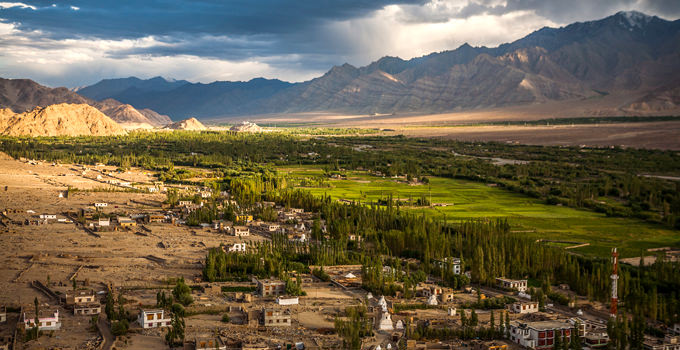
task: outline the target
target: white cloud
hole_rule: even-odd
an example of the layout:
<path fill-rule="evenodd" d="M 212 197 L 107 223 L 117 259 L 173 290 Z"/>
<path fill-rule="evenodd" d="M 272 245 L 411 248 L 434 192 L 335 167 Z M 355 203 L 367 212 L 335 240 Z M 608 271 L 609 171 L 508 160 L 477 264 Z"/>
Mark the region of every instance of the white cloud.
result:
<path fill-rule="evenodd" d="M 190 55 L 156 56 L 140 54 L 115 57 L 117 51 L 175 45 L 159 41 L 153 37 L 146 37 L 137 39 L 109 40 L 75 39 L 56 40 L 46 38 L 39 32 L 23 32 L 18 30 L 15 24 L 0 23 L 0 48 L 0 62 L 0 76 L 8 78 L 30 78 L 51 86 L 80 86 L 94 83 L 102 78 L 136 76 L 144 79 L 159 75 L 174 78 L 206 83 L 218 80 L 248 80 L 255 77 L 277 78 L 287 80 L 310 79 L 322 72 L 310 72 L 302 67 L 278 68 L 267 63 L 263 59 L 255 58 L 244 61 L 231 61 L 213 58 L 207 58 Z M 267 59 L 283 61 L 295 61 L 297 57 L 279 57 L 267 57 Z"/>
<path fill-rule="evenodd" d="M 71 10 L 77 11 L 80 10 L 80 7 L 74 6 L 70 6 Z"/>
<path fill-rule="evenodd" d="M 26 8 L 33 10 L 34 10 L 38 9 L 34 6 L 23 3 L 17 2 L 0 2 L 0 9 L 4 9 L 11 8 L 15 7 Z"/>
<path fill-rule="evenodd" d="M 544 26 L 556 26 L 557 24 L 530 11 L 516 11 L 501 15 L 477 15 L 462 19 L 448 19 L 443 21 L 421 22 L 406 20 L 407 14 L 404 6 L 393 5 L 376 12 L 370 17 L 331 23 L 326 26 L 327 35 L 337 42 L 342 51 L 350 53 L 348 57 L 353 63 L 363 65 L 386 55 L 397 56 L 407 59 L 435 52 L 454 49 L 465 43 L 475 46 L 495 46 L 518 39 Z"/>

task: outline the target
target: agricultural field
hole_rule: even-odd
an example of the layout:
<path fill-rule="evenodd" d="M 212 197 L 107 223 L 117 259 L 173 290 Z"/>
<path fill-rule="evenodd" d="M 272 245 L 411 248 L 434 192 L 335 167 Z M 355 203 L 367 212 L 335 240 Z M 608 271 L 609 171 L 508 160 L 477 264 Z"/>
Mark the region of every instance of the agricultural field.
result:
<path fill-rule="evenodd" d="M 495 218 L 507 218 L 514 232 L 541 239 L 557 241 L 548 244 L 565 248 L 586 243 L 590 244 L 569 251 L 586 255 L 606 256 L 612 247 L 618 247 L 623 257 L 638 257 L 642 250 L 656 247 L 680 245 L 680 234 L 676 231 L 636 219 L 611 217 L 591 211 L 547 204 L 543 201 L 478 182 L 435 177 L 429 178 L 429 184 L 410 185 L 403 179 L 384 178 L 371 175 L 367 172 L 355 171 L 345 172 L 347 180 L 325 178 L 323 168 L 303 166 L 299 167 L 279 167 L 279 171 L 301 181 L 307 179 L 304 188 L 318 195 L 329 195 L 334 199 L 342 199 L 371 203 L 392 195 L 393 200 L 405 202 L 410 199 L 414 201 L 423 196 L 435 205 L 431 207 L 410 205 L 404 207 L 410 210 L 421 211 L 453 222 L 476 219 Z"/>

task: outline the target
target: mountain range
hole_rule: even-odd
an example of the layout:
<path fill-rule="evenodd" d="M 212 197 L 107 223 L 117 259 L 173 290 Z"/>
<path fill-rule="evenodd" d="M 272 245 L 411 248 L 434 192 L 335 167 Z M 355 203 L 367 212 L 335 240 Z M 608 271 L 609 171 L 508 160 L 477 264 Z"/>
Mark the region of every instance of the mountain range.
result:
<path fill-rule="evenodd" d="M 408 60 L 392 57 L 384 57 L 364 67 L 355 67 L 349 64 L 334 67 L 322 76 L 305 82 L 295 83 L 259 78 L 244 82 L 218 82 L 203 84 L 157 78 L 142 80 L 137 78 L 107 79 L 76 91 L 81 95 L 94 99 L 112 98 L 139 108 L 148 108 L 176 119 L 189 116 L 206 117 L 323 111 L 364 114 L 408 112 L 433 113 L 543 103 L 551 101 L 598 99 L 613 100 L 609 95 L 616 96 L 615 113 L 663 113 L 680 107 L 680 20 L 670 21 L 636 12 L 621 12 L 600 20 L 574 23 L 560 28 L 542 28 L 516 41 L 492 48 L 463 45 L 454 50 L 439 52 Z"/>

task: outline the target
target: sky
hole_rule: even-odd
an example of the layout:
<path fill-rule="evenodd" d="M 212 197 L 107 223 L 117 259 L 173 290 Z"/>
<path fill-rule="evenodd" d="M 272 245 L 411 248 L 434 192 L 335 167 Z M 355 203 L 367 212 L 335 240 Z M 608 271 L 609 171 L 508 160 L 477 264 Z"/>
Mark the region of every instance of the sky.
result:
<path fill-rule="evenodd" d="M 384 56 L 396 56 L 407 59 L 435 52 L 454 49 L 465 43 L 475 46 L 494 46 L 516 40 L 545 26 L 558 27 L 578 21 L 596 20 L 621 11 L 637 11 L 667 19 L 680 18 L 680 0 L 356 0 L 65 0 L 26 0 L 22 2 L 0 2 L 0 78 L 28 78 L 52 87 L 65 86 L 70 88 L 90 85 L 102 79 L 133 76 L 148 78 L 157 76 L 206 83 L 218 80 L 249 80 L 256 77 L 275 78 L 291 82 L 304 81 L 321 75 L 335 65 L 346 63 L 363 66 Z"/>

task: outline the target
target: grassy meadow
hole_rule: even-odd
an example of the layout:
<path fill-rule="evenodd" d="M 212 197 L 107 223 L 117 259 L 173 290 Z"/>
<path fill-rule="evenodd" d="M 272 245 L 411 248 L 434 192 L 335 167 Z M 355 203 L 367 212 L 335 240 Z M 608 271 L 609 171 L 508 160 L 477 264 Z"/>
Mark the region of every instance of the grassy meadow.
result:
<path fill-rule="evenodd" d="M 547 243 L 561 248 L 589 242 L 589 246 L 572 249 L 573 252 L 587 255 L 606 256 L 612 247 L 618 247 L 623 257 L 639 256 L 642 250 L 655 247 L 680 245 L 680 234 L 676 231 L 634 219 L 610 217 L 596 212 L 546 204 L 540 200 L 477 182 L 453 179 L 432 177 L 429 184 L 409 185 L 402 179 L 385 178 L 373 176 L 365 172 L 346 172 L 347 180 L 333 179 L 325 179 L 324 186 L 304 188 L 314 193 L 321 195 L 326 194 L 335 199 L 344 199 L 370 203 L 386 197 L 391 194 L 395 200 L 417 199 L 424 195 L 434 204 L 448 204 L 444 206 L 422 207 L 408 206 L 409 210 L 422 211 L 450 221 L 458 221 L 479 218 L 508 218 L 513 231 L 540 239 L 574 242 L 576 243 Z M 301 167 L 282 167 L 278 170 L 296 178 L 320 178 L 324 176 L 322 169 L 303 166 Z"/>

